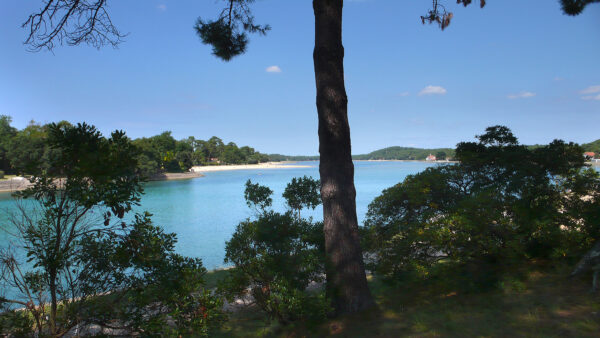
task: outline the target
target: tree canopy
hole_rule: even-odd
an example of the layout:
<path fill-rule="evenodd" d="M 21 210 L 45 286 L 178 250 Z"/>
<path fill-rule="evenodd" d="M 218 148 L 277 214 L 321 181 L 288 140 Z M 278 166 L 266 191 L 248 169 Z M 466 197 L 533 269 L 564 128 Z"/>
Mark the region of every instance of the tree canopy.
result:
<path fill-rule="evenodd" d="M 158 135 L 135 139 L 132 143 L 137 150 L 134 156 L 137 161 L 137 171 L 140 175 L 150 178 L 165 172 L 181 172 L 189 170 L 192 166 L 224 164 L 253 164 L 269 161 L 269 156 L 261 153 L 248 146 L 238 147 L 235 143 L 231 142 L 226 145 L 220 138 L 214 136 L 207 140 L 197 139 L 191 136 L 181 140 L 176 140 L 168 130 Z M 50 168 L 52 159 L 52 148 L 49 144 L 50 132 L 52 124 L 43 125 L 32 121 L 23 130 L 18 130 L 11 125 L 12 120 L 9 116 L 4 115 L 0 117 L 0 170 L 9 173 L 14 173 L 24 175 L 32 175 L 43 169 Z M 71 126 L 70 122 L 60 121 L 54 125 L 64 127 Z"/>
<path fill-rule="evenodd" d="M 122 131 L 114 131 L 108 139 L 104 137 L 92 126 L 82 123 L 74 126 L 67 124 L 50 124 L 46 126 L 46 152 L 48 156 L 45 167 L 31 169 L 31 187 L 15 194 L 19 208 L 10 218 L 12 229 L 7 230 L 10 240 L 0 249 L 0 281 L 3 287 L 0 303 L 4 315 L 20 316 L 11 305 L 24 306 L 25 318 L 33 318 L 34 323 L 24 322 L 23 331 L 36 329 L 36 335 L 62 336 L 74 327 L 93 324 L 108 326 L 117 321 L 126 334 L 160 335 L 189 334 L 193 328 L 195 334 L 206 334 L 210 328 L 223 319 L 220 302 L 209 293 L 202 290 L 204 269 L 200 260 L 181 256 L 175 253 L 176 236 L 152 224 L 149 213 L 136 214 L 133 221 L 125 217 L 138 203 L 142 191 L 141 179 L 137 172 L 137 149 Z M 15 295 L 5 295 L 8 290 L 16 291 Z M 22 253 L 26 254 L 27 262 L 21 260 Z M 167 325 L 174 320 L 175 325 Z"/>
<path fill-rule="evenodd" d="M 386 190 L 370 204 L 365 227 L 366 248 L 375 254 L 372 262 L 375 270 L 388 277 L 397 278 L 407 273 L 425 273 L 433 264 L 441 259 L 461 265 L 479 266 L 481 273 L 493 277 L 492 267 L 494 271 L 529 258 L 546 258 L 577 257 L 599 237 L 598 219 L 600 212 L 600 174 L 584 165 L 581 146 L 557 140 L 533 150 L 520 144 L 510 130 L 502 125 L 487 128 L 485 134 L 477 136 L 478 142 L 462 142 L 457 145 L 456 156 L 459 163 L 431 167 L 418 174 L 408 176 L 403 182 Z"/>

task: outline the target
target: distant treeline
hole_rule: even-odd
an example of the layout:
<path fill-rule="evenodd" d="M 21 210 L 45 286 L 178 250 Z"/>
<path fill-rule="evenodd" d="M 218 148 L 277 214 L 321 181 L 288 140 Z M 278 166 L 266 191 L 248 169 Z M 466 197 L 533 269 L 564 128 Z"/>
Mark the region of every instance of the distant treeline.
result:
<path fill-rule="evenodd" d="M 226 143 L 215 135 L 207 140 L 203 140 L 190 137 L 180 140 L 174 139 L 169 130 L 156 136 L 140 138 L 133 140 L 133 144 L 139 149 L 138 162 L 140 173 L 149 177 L 166 172 L 183 172 L 196 165 L 251 164 L 273 161 L 312 161 L 319 160 L 319 156 L 292 156 L 277 154 L 263 154 L 248 146 L 239 147 L 233 142 Z M 28 126 L 21 130 L 14 128 L 11 124 L 11 117 L 4 115 L 0 115 L 0 171 L 9 174 L 26 174 L 46 167 L 52 152 L 46 144 L 47 132 L 47 126 L 32 121 Z M 354 160 L 425 160 L 430 154 L 435 156 L 437 160 L 453 159 L 455 155 L 455 149 L 445 148 L 426 149 L 394 146 L 382 149 L 366 154 L 352 156 Z M 600 154 L 600 139 L 590 143 L 582 144 L 583 150 Z M 58 125 L 70 125 L 70 122 L 62 121 Z M 534 149 L 539 146 L 533 145 L 527 148 Z"/>
<path fill-rule="evenodd" d="M 269 156 L 262 154 L 247 146 L 239 147 L 233 142 L 225 143 L 219 138 L 214 136 L 207 140 L 196 139 L 192 137 L 180 140 L 174 139 L 169 130 L 156 136 L 134 139 L 133 143 L 137 148 L 138 169 L 143 176 L 149 177 L 166 172 L 181 172 L 189 170 L 194 165 L 242 164 L 252 164 L 269 161 Z M 0 115 L 0 170 L 8 174 L 29 174 L 47 168 L 53 150 L 48 147 L 47 142 L 48 125 L 43 125 L 32 121 L 25 129 L 19 130 L 11 126 L 11 117 L 4 115 Z M 60 126 L 70 126 L 70 122 L 63 121 L 56 123 Z"/>
<path fill-rule="evenodd" d="M 192 136 L 182 140 L 175 140 L 171 135 L 171 131 L 166 131 L 161 134 L 147 138 L 140 138 L 133 140 L 133 144 L 138 147 L 141 152 L 138 159 L 140 171 L 147 176 L 164 172 L 177 172 L 186 171 L 193 166 L 200 165 L 243 164 L 255 164 L 269 161 L 269 157 L 265 154 L 255 151 L 254 148 L 246 146 L 238 147 L 235 143 L 231 142 L 226 144 L 219 138 L 214 136 L 207 140 L 196 139 Z"/>
<path fill-rule="evenodd" d="M 595 158 L 599 158 L 600 152 L 600 139 L 597 140 L 589 143 L 581 144 L 582 149 L 583 148 L 584 152 L 593 152 L 596 154 Z M 534 144 L 536 145 L 531 145 L 527 146 L 528 149 L 533 150 L 539 148 L 544 147 L 544 145 Z"/>
<path fill-rule="evenodd" d="M 435 156 L 437 160 L 452 160 L 455 155 L 455 150 L 451 148 L 437 148 L 429 149 L 406 147 L 395 146 L 377 150 L 367 154 L 355 155 L 351 156 L 355 160 L 425 160 L 430 154 Z M 319 160 L 319 156 L 292 156 L 277 154 L 268 154 L 270 161 L 310 161 Z M 595 141 L 581 145 L 585 152 L 593 152 L 600 155 L 600 139 Z M 531 145 L 526 147 L 531 150 L 542 147 L 544 145 Z"/>
<path fill-rule="evenodd" d="M 278 154 L 269 154 L 269 160 L 274 162 L 287 161 L 317 161 L 321 158 L 318 155 L 314 156 L 294 156 Z"/>
<path fill-rule="evenodd" d="M 448 148 L 423 149 L 419 148 L 403 147 L 395 146 L 374 151 L 368 154 L 360 155 L 354 155 L 352 159 L 359 160 L 425 160 L 430 155 L 434 155 L 437 160 L 446 160 L 454 157 L 454 149 Z"/>
<path fill-rule="evenodd" d="M 434 155 L 439 160 L 451 159 L 454 155 L 454 149 L 448 148 L 425 149 L 395 146 L 374 151 L 368 154 L 354 155 L 351 157 L 355 160 L 425 160 L 430 155 Z M 290 156 L 278 154 L 269 154 L 270 161 L 308 161 L 319 160 L 319 156 Z"/>
<path fill-rule="evenodd" d="M 596 156 L 597 158 L 599 153 L 600 155 L 600 139 L 597 140 L 589 143 L 583 144 L 582 145 L 584 151 L 588 152 L 592 152 L 596 153 Z"/>

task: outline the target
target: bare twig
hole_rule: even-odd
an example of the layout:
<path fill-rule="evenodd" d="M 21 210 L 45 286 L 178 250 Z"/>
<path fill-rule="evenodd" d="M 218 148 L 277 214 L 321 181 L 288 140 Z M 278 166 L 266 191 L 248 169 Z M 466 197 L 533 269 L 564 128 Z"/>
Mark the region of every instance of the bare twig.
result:
<path fill-rule="evenodd" d="M 29 32 L 28 36 L 24 43 L 29 46 L 31 51 L 38 51 L 43 49 L 52 50 L 58 41 L 58 44 L 77 45 L 85 43 L 97 48 L 107 45 L 115 47 L 121 42 L 126 35 L 121 33 L 114 25 L 107 9 L 107 0 L 44 0 L 44 5 L 38 12 L 31 14 L 23 24 L 22 28 L 28 28 Z"/>

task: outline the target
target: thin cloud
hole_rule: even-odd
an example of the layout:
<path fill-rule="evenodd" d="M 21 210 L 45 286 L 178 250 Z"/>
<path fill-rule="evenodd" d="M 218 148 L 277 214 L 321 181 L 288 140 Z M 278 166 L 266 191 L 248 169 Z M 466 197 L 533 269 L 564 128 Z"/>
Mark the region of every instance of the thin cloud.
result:
<path fill-rule="evenodd" d="M 266 72 L 271 73 L 281 73 L 282 71 L 280 67 L 276 65 L 274 65 L 266 68 Z"/>
<path fill-rule="evenodd" d="M 596 95 L 583 96 L 582 98 L 584 100 L 593 100 L 600 101 L 600 94 L 598 94 Z"/>
<path fill-rule="evenodd" d="M 166 4 L 160 4 L 157 6 L 157 10 L 158 9 L 162 11 L 166 11 L 167 9 L 167 8 Z"/>
<path fill-rule="evenodd" d="M 591 86 L 579 92 L 583 95 L 588 94 L 593 94 L 600 93 L 600 85 L 593 85 L 595 86 Z"/>
<path fill-rule="evenodd" d="M 510 94 L 506 97 L 509 99 L 515 99 L 530 98 L 536 96 L 536 93 L 525 91 L 524 91 L 517 94 Z"/>
<path fill-rule="evenodd" d="M 396 96 L 405 97 L 410 95 L 410 93 L 408 92 L 402 92 L 400 93 Z"/>
<path fill-rule="evenodd" d="M 580 91 L 580 95 L 585 95 L 581 97 L 581 99 L 586 100 L 591 100 L 600 101 L 600 85 L 594 85 Z"/>
<path fill-rule="evenodd" d="M 422 96 L 423 95 L 444 95 L 448 92 L 447 91 L 446 89 L 440 86 L 436 86 L 430 85 L 424 88 L 420 91 L 418 95 Z"/>

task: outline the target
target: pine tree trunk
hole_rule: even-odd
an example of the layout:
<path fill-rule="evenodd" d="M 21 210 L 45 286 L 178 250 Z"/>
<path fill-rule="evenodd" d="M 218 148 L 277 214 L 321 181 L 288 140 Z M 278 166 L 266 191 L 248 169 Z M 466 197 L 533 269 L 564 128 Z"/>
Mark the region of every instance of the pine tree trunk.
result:
<path fill-rule="evenodd" d="M 50 329 L 52 336 L 56 336 L 57 334 L 56 317 L 57 319 L 57 287 L 56 283 L 57 273 L 55 269 L 50 269 L 49 274 L 49 284 L 51 299 L 50 323 Z"/>
<path fill-rule="evenodd" d="M 332 299 L 336 314 L 357 312 L 374 305 L 367 283 L 359 240 L 356 210 L 354 179 L 354 168 L 351 156 L 350 132 L 347 114 L 347 98 L 344 84 L 342 32 L 342 16 L 343 0 L 312 0 L 315 16 L 315 48 L 313 53 L 317 94 L 317 107 L 319 122 L 319 139 L 321 191 L 323 202 L 325 247 L 327 258 L 327 290 Z"/>

